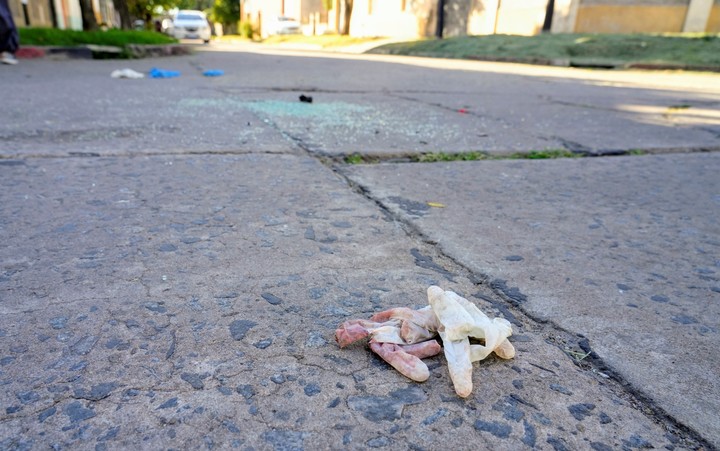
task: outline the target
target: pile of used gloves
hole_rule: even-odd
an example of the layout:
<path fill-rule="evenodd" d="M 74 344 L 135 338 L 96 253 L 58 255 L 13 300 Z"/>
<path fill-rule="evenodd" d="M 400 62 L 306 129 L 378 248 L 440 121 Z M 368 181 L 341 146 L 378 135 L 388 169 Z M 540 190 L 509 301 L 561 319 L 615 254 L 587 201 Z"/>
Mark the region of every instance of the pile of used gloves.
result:
<path fill-rule="evenodd" d="M 345 322 L 336 330 L 335 337 L 341 348 L 369 336 L 371 349 L 402 374 L 411 379 L 420 382 L 427 380 L 429 376 L 429 369 L 421 359 L 439 354 L 443 350 L 448 363 L 449 371 L 456 393 L 463 398 L 472 393 L 472 363 L 484 359 L 492 353 L 504 359 L 512 359 L 516 350 L 508 340 L 512 333 L 510 322 L 502 318 L 489 319 L 476 305 L 452 291 L 445 291 L 436 286 L 430 286 L 427 291 L 429 306 L 416 310 L 400 307 L 377 313 L 368 320 L 350 320 Z M 441 338 L 443 347 L 435 338 L 438 334 Z M 479 342 L 471 344 L 470 339 Z"/>

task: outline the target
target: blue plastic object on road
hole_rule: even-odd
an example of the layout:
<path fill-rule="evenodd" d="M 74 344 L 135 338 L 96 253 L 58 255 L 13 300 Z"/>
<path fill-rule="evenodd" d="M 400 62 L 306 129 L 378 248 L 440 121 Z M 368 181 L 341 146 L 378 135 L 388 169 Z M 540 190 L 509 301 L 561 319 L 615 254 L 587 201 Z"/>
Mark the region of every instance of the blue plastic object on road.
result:
<path fill-rule="evenodd" d="M 164 70 L 156 68 L 152 68 L 149 73 L 150 78 L 172 78 L 181 76 L 179 71 Z"/>
<path fill-rule="evenodd" d="M 224 71 L 223 70 L 213 69 L 211 70 L 207 70 L 203 72 L 203 75 L 206 76 L 211 77 L 215 77 L 224 75 Z"/>

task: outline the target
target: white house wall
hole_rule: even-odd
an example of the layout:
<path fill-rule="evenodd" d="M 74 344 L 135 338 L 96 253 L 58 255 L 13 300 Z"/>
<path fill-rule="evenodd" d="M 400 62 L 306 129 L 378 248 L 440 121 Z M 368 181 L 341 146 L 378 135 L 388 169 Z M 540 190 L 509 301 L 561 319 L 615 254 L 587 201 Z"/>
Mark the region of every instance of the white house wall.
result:
<path fill-rule="evenodd" d="M 592 33 L 669 32 L 688 30 L 715 32 L 720 29 L 720 0 L 556 0 L 551 26 L 551 33 L 587 32 Z M 445 0 L 444 37 L 454 36 L 500 34 L 533 35 L 541 33 L 549 0 Z M 409 39 L 435 36 L 439 0 L 354 0 L 350 29 L 351 36 L 364 37 L 382 36 Z M 315 8 L 317 0 L 285 0 L 285 14 L 301 20 L 307 26 L 307 13 Z M 252 5 L 252 19 L 256 21 L 258 12 L 262 11 L 263 20 L 280 13 L 281 0 L 246 0 L 245 5 Z M 341 29 L 344 13 L 340 10 L 321 17 L 331 22 L 327 28 L 334 30 L 337 23 Z M 342 1 L 333 4 L 341 6 Z"/>
<path fill-rule="evenodd" d="M 403 0 L 354 0 L 353 11 L 351 19 L 350 35 L 360 37 L 367 37 L 386 36 L 390 35 L 394 37 L 416 37 L 418 32 L 418 25 L 416 17 L 407 6 L 405 11 L 401 10 Z"/>

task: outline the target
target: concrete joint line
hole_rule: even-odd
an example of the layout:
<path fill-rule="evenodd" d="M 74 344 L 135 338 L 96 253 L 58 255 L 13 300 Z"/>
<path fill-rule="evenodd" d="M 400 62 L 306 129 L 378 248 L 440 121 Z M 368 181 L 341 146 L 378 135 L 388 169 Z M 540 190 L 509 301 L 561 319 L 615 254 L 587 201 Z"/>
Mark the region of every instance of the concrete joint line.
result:
<path fill-rule="evenodd" d="M 500 288 L 491 287 L 489 274 L 477 274 L 446 253 L 439 244 L 428 237 L 415 225 L 392 210 L 379 199 L 372 196 L 369 189 L 351 180 L 342 170 L 342 166 L 319 160 L 326 166 L 344 179 L 349 188 L 376 205 L 384 215 L 402 227 L 409 237 L 419 241 L 418 247 L 422 247 L 423 253 L 433 256 L 438 264 L 450 272 L 465 277 L 477 286 L 483 285 L 490 286 L 496 297 L 502 300 L 504 307 L 513 314 L 521 317 L 523 322 L 529 325 L 528 329 L 535 331 L 540 336 L 558 335 L 567 339 L 566 343 L 579 342 L 577 335 L 566 330 L 551 320 L 545 320 L 535 317 L 509 298 Z M 558 343 L 546 340 L 547 343 L 560 349 L 575 365 L 584 370 L 589 371 L 603 384 L 607 385 L 621 397 L 629 399 L 634 408 L 658 424 L 663 424 L 667 429 L 676 431 L 696 442 L 705 449 L 712 449 L 711 445 L 694 430 L 678 421 L 661 408 L 638 388 L 633 386 L 623 378 L 621 374 L 607 364 L 588 347 L 588 352 L 582 360 L 575 357 Z M 541 370 L 553 372 L 554 371 L 535 365 Z"/>

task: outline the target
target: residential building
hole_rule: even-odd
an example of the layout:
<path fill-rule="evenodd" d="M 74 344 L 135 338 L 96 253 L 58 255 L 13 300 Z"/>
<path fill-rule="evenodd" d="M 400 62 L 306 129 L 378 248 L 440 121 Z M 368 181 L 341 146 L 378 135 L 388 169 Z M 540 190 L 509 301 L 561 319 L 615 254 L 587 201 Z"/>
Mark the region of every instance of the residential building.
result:
<path fill-rule="evenodd" d="M 349 33 L 354 36 L 381 36 L 411 39 L 435 36 L 438 32 L 438 6 L 444 4 L 442 36 L 501 34 L 535 35 L 545 30 L 554 33 L 631 33 L 696 32 L 720 33 L 720 0 L 554 0 L 551 20 L 546 20 L 548 0 L 354 0 Z M 288 16 L 300 21 L 306 34 L 318 34 L 343 30 L 344 0 L 332 0 L 332 9 L 326 11 L 321 0 L 239 0 L 241 4 L 242 20 L 249 21 L 262 31 L 265 24 L 275 16 Z M 68 29 L 82 29 L 82 21 L 78 0 L 9 0 L 17 26 L 38 26 Z M 98 23 L 111 27 L 120 25 L 112 0 L 92 0 Z"/>
<path fill-rule="evenodd" d="M 79 1 L 75 0 L 9 0 L 10 7 L 13 13 L 14 20 L 18 27 L 30 26 L 35 27 L 52 27 L 64 29 L 82 30 L 82 18 Z M 116 14 L 112 0 L 93 0 L 93 7 L 98 24 L 103 24 L 109 27 L 119 26 L 119 19 Z"/>
<path fill-rule="evenodd" d="M 608 33 L 701 32 L 720 33 L 720 0 L 554 0 L 551 20 L 546 22 L 548 0 L 354 0 L 350 26 L 351 36 L 384 36 L 410 39 L 435 36 L 437 32 L 438 6 L 443 3 L 443 36 L 502 34 L 535 35 L 545 30 L 554 33 Z M 258 18 L 279 14 L 293 16 L 304 24 L 309 24 L 313 13 L 318 13 L 327 21 L 324 29 L 335 31 L 342 29 L 343 0 L 334 0 L 332 9 L 324 14 L 320 0 L 245 0 L 247 15 L 245 19 L 258 23 Z"/>
<path fill-rule="evenodd" d="M 241 20 L 247 21 L 253 24 L 259 31 L 262 36 L 267 36 L 266 31 L 270 22 L 276 17 L 281 16 L 293 18 L 302 24 L 306 34 L 321 34 L 327 30 L 328 19 L 328 15 L 323 6 L 322 0 L 241 0 Z"/>
<path fill-rule="evenodd" d="M 574 32 L 626 33 L 689 32 L 708 32 L 715 33 L 720 32 L 720 0 L 646 0 L 642 1 L 632 0 L 583 0 L 578 4 Z"/>

